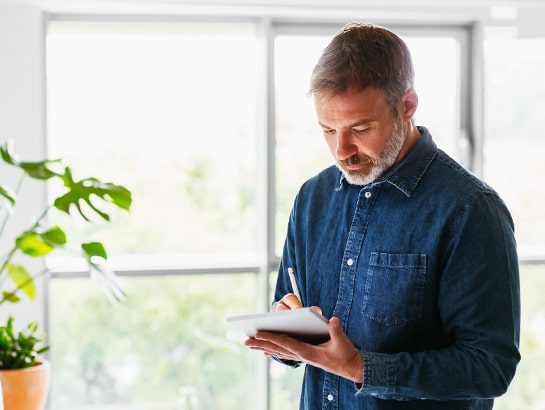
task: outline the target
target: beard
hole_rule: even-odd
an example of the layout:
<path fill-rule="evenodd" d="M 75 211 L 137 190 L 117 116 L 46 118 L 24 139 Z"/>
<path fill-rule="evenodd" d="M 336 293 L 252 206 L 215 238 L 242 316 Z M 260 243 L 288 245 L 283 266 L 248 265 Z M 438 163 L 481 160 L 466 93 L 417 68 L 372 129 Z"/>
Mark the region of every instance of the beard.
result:
<path fill-rule="evenodd" d="M 366 185 L 376 181 L 386 173 L 394 164 L 404 143 L 406 135 L 402 122 L 396 119 L 393 128 L 391 137 L 388 140 L 384 149 L 377 159 L 364 155 L 355 155 L 345 160 L 339 160 L 336 165 L 343 173 L 349 183 L 360 186 Z M 360 165 L 361 163 L 362 167 L 356 171 L 346 168 L 352 165 Z"/>

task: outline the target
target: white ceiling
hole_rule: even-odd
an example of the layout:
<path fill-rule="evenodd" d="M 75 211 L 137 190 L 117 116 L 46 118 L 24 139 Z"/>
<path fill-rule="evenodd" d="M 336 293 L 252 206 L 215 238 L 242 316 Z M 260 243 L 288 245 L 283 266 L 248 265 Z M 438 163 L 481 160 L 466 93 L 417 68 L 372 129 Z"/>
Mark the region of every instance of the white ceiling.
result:
<path fill-rule="evenodd" d="M 449 19 L 457 21 L 462 20 L 502 21 L 519 19 L 518 26 L 522 15 L 524 19 L 531 18 L 534 24 L 542 25 L 541 20 L 545 21 L 545 0 L 0 0 L 0 5 L 34 5 L 53 13 L 57 12 L 72 13 L 84 12 L 99 13 L 199 13 L 203 11 L 207 14 L 214 13 L 243 15 L 248 14 L 280 15 L 294 17 L 333 17 L 346 18 L 352 16 L 357 19 L 379 20 L 386 17 L 390 19 L 433 20 L 444 21 Z"/>
<path fill-rule="evenodd" d="M 524 8 L 536 8 L 545 9 L 545 0 L 0 0 L 0 4 L 8 4 L 19 5 L 28 4 L 41 5 L 47 7 L 67 7 L 80 5 L 101 7 L 113 4 L 128 7 L 132 7 L 140 5 L 173 6 L 179 5 L 206 6 L 217 5 L 238 7 L 242 6 L 259 7 L 281 7 L 294 8 L 301 7 L 324 8 L 377 9 L 387 9 L 398 8 L 406 10 L 444 9 L 446 10 L 481 9 L 494 7 L 513 6 Z"/>

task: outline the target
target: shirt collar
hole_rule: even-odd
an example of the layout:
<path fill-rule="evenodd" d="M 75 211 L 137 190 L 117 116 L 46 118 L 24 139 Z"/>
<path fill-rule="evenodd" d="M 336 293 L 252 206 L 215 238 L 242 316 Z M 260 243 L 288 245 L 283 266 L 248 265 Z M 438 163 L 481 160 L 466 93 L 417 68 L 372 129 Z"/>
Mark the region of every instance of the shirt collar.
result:
<path fill-rule="evenodd" d="M 397 188 L 408 197 L 410 197 L 427 169 L 437 154 L 437 146 L 433 141 L 430 133 L 425 127 L 417 126 L 421 136 L 407 156 L 398 164 L 388 171 L 386 175 L 381 179 L 366 186 L 368 188 L 379 183 L 388 182 Z M 341 173 L 339 184 L 336 189 L 337 192 L 342 189 L 343 185 L 348 184 L 345 176 Z"/>
<path fill-rule="evenodd" d="M 427 128 L 419 126 L 418 130 L 421 136 L 412 149 L 404 159 L 387 173 L 384 179 L 402 191 L 406 196 L 410 197 L 429 166 L 437 154 L 437 147 L 432 138 Z"/>

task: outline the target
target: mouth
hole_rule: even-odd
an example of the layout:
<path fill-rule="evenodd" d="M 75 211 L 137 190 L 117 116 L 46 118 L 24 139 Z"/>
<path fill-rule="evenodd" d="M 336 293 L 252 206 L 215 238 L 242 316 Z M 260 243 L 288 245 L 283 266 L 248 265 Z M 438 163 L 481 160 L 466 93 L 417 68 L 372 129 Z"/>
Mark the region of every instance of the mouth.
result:
<path fill-rule="evenodd" d="M 365 163 L 357 163 L 359 164 L 344 165 L 344 167 L 347 171 L 354 172 L 358 171 L 364 168 L 365 167 Z"/>
<path fill-rule="evenodd" d="M 355 156 L 347 159 L 338 161 L 340 166 L 344 169 L 349 172 L 357 172 L 362 170 L 371 168 L 374 164 L 373 160 L 369 158 L 364 158 Z"/>

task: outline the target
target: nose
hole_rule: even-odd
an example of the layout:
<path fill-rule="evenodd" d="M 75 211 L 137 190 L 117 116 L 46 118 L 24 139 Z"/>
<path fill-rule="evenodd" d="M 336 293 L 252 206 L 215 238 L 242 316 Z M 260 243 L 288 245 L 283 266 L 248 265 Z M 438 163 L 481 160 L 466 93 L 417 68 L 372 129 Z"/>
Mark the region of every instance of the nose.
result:
<path fill-rule="evenodd" d="M 348 131 L 341 130 L 337 132 L 337 139 L 336 144 L 335 155 L 337 160 L 344 160 L 352 156 L 357 153 L 357 146 L 355 145 L 350 132 Z"/>

